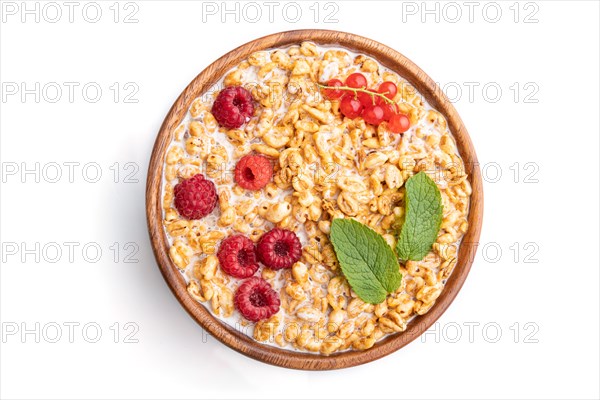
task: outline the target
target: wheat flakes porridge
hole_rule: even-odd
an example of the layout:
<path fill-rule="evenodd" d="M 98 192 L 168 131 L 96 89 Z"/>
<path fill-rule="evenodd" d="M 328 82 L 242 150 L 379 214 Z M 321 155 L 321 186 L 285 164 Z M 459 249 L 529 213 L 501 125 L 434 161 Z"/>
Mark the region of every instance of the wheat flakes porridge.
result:
<path fill-rule="evenodd" d="M 163 181 L 164 228 L 170 245 L 170 257 L 188 281 L 188 293 L 220 319 L 260 341 L 275 346 L 325 354 L 351 349 L 366 350 L 385 336 L 405 330 L 407 322 L 416 315 L 425 314 L 436 301 L 454 267 L 460 241 L 466 231 L 471 190 L 462 161 L 444 117 L 428 105 L 412 86 L 371 58 L 341 48 L 325 47 L 306 42 L 298 46 L 257 52 L 225 74 L 217 86 L 219 90 L 196 99 L 176 132 L 166 156 Z M 397 233 L 405 215 L 406 182 L 421 170 L 434 180 L 440 192 L 443 213 L 437 234 L 425 257 L 419 261 L 400 261 L 401 284 L 376 305 L 361 300 L 344 275 L 330 237 L 333 219 L 354 219 L 381 235 L 393 250 L 396 245 Z M 203 213 L 193 215 L 193 210 L 182 211 L 182 200 L 176 201 L 187 186 L 201 194 Z M 230 99 L 240 112 L 232 116 L 219 113 L 214 103 Z M 254 321 L 245 318 L 239 310 L 250 306 Z M 365 88 L 361 91 L 343 90 L 339 86 Z M 366 85 L 351 81 L 364 75 Z M 370 95 L 385 87 L 382 95 Z M 252 107 L 243 98 L 249 96 Z"/>

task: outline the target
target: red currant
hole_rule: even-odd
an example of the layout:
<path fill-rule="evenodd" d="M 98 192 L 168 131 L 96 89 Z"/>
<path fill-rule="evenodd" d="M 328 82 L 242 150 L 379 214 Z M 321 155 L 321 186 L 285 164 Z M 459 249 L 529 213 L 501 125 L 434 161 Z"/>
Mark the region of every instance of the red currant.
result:
<path fill-rule="evenodd" d="M 384 94 L 387 98 L 392 99 L 396 96 L 397 92 L 397 87 L 393 82 L 387 81 L 382 83 L 379 87 L 378 91 L 380 94 Z"/>
<path fill-rule="evenodd" d="M 391 117 L 389 121 L 388 126 L 391 132 L 396 133 L 402 133 L 408 130 L 410 126 L 410 120 L 406 115 L 402 114 L 396 114 Z"/>
<path fill-rule="evenodd" d="M 380 97 L 373 94 L 371 94 L 364 92 L 359 92 L 358 91 L 357 96 L 359 100 L 363 105 L 365 107 L 371 106 L 375 104 L 379 104 L 380 100 Z M 366 89 L 374 93 L 378 93 L 375 91 L 370 89 Z"/>
<path fill-rule="evenodd" d="M 396 114 L 396 108 L 395 104 L 387 103 L 387 102 L 383 104 L 380 104 L 384 111 L 384 121 L 389 121 L 392 116 Z"/>
<path fill-rule="evenodd" d="M 332 89 L 326 88 L 328 89 L 324 89 L 324 94 L 327 98 L 332 100 L 341 98 L 344 94 L 344 91 L 340 89 Z M 327 86 L 338 88 L 337 87 L 343 86 L 343 84 L 341 80 L 337 79 L 332 79 L 327 82 Z"/>
<path fill-rule="evenodd" d="M 372 105 L 365 108 L 362 114 L 363 118 L 365 122 L 376 126 L 380 124 L 384 119 L 384 110 L 382 106 L 376 105 Z"/>
<path fill-rule="evenodd" d="M 361 115 L 364 107 L 358 99 L 353 96 L 349 95 L 343 97 L 340 103 L 340 109 L 343 115 L 349 118 L 353 119 Z"/>
<path fill-rule="evenodd" d="M 347 86 L 354 88 L 366 88 L 367 86 L 367 80 L 365 76 L 363 74 L 359 73 L 352 73 L 347 77 L 345 82 Z"/>

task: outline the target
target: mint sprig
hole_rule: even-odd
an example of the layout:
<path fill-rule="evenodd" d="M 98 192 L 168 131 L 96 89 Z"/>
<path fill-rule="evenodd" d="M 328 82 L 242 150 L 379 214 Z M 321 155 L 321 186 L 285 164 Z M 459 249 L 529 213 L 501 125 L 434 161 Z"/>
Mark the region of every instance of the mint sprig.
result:
<path fill-rule="evenodd" d="M 435 182 L 424 172 L 420 172 L 408 179 L 405 185 L 406 190 L 405 199 L 406 211 L 400 234 L 397 241 L 396 250 L 398 257 L 403 261 L 407 260 L 418 261 L 423 259 L 431 249 L 433 244 L 436 240 L 441 226 L 443 209 L 441 194 Z"/>
<path fill-rule="evenodd" d="M 333 219 L 331 226 L 330 239 L 332 243 L 342 270 L 351 287 L 358 296 L 367 303 L 376 304 L 383 302 L 389 293 L 396 291 L 400 285 L 402 277 L 399 271 L 398 261 L 392 249 L 381 235 L 364 225 L 352 219 Z"/>

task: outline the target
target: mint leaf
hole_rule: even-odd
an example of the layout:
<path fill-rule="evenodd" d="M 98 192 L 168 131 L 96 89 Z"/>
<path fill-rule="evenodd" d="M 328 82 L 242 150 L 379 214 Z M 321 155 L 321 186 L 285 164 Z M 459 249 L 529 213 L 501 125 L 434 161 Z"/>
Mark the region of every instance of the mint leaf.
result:
<path fill-rule="evenodd" d="M 333 219 L 331 227 L 330 239 L 332 243 L 342 270 L 351 287 L 358 296 L 367 303 L 376 304 L 383 302 L 388 294 L 397 290 L 401 282 L 402 276 L 399 271 L 399 266 L 397 258 L 392 250 L 383 237 L 368 227 L 352 219 Z"/>
<path fill-rule="evenodd" d="M 408 179 L 405 186 L 406 190 L 405 199 L 406 209 L 404 221 L 402 225 L 400 234 L 397 242 L 396 251 L 400 260 L 409 260 L 418 261 L 423 259 L 432 248 L 432 244 L 436 241 L 441 225 L 443 208 L 441 198 L 441 194 L 435 182 L 424 172 L 420 172 Z"/>

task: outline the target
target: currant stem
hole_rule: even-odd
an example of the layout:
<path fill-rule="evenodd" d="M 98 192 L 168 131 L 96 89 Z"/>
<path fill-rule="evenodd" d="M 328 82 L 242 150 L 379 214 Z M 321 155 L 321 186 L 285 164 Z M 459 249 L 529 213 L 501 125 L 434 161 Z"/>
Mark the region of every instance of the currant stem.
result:
<path fill-rule="evenodd" d="M 346 86 L 330 86 L 317 83 L 320 88 L 327 89 L 341 90 L 345 90 L 353 92 L 356 97 L 358 92 L 368 93 L 372 98 L 374 104 L 374 96 L 381 97 L 385 101 L 390 104 L 395 104 L 395 102 L 384 95 L 389 92 L 380 93 L 361 88 L 354 88 Z"/>

